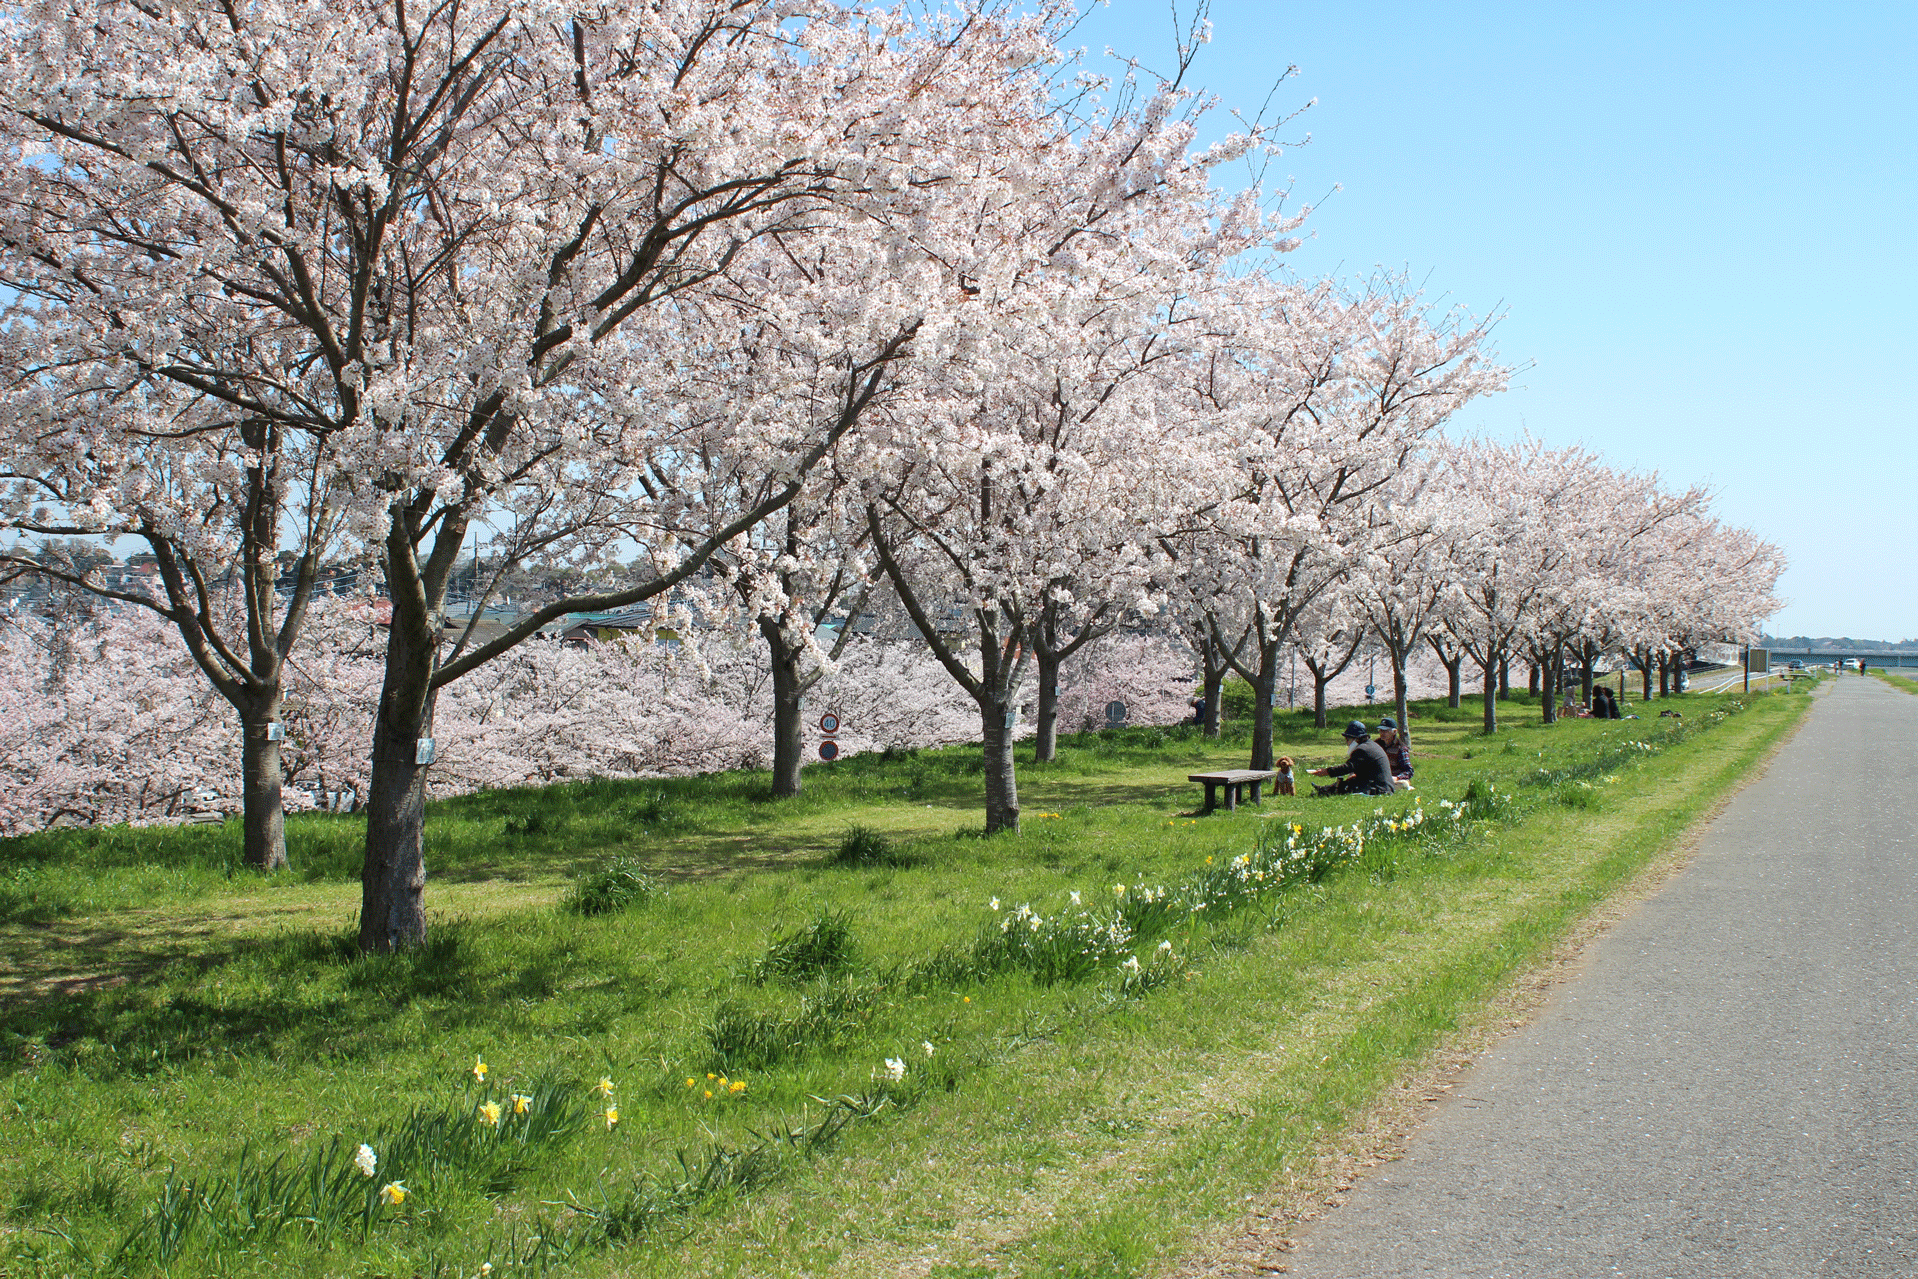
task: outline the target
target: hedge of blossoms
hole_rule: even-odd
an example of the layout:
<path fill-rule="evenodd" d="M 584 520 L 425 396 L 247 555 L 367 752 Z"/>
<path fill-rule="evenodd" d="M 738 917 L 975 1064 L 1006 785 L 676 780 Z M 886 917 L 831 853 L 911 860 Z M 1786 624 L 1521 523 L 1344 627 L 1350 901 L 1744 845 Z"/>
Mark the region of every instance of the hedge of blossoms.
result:
<path fill-rule="evenodd" d="M 152 822 L 203 807 L 233 808 L 239 790 L 237 726 L 225 705 L 152 615 L 127 609 L 70 628 L 29 617 L 0 626 L 0 834 L 19 834 L 57 823 Z M 432 774 L 436 795 L 586 777 L 666 776 L 767 764 L 771 707 L 765 650 L 745 642 L 708 641 L 696 652 L 649 643 L 535 644 L 453 686 L 440 702 L 436 724 L 443 759 Z M 291 663 L 283 713 L 287 808 L 310 807 L 310 791 L 367 793 L 366 757 L 381 677 L 377 633 L 360 610 L 341 608 L 313 623 L 313 641 Z M 843 718 L 838 740 L 846 752 L 937 746 L 977 739 L 976 711 L 920 644 L 859 641 L 814 695 Z M 1127 700 L 1135 722 L 1167 724 L 1185 715 L 1190 660 L 1160 641 L 1127 636 L 1102 647 L 1083 664 L 1065 698 L 1076 727 L 1102 723 L 1107 700 Z"/>

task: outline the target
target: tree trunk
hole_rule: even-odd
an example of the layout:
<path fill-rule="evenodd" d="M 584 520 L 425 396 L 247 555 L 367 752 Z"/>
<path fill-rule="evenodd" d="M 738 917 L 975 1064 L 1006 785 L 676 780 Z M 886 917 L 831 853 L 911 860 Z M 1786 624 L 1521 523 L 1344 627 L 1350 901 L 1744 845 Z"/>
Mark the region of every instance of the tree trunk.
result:
<path fill-rule="evenodd" d="M 1529 663 L 1528 688 L 1528 694 L 1536 698 L 1540 694 L 1542 674 L 1540 665 L 1535 661 Z"/>
<path fill-rule="evenodd" d="M 1406 655 L 1395 652 L 1392 655 L 1392 672 L 1394 684 L 1394 695 L 1395 715 L 1401 737 L 1409 742 L 1409 722 L 1408 689 L 1406 674 Z"/>
<path fill-rule="evenodd" d="M 1034 657 L 1039 684 L 1035 749 L 1035 761 L 1051 761 L 1056 758 L 1058 705 L 1058 681 L 1061 658 L 1035 646 Z"/>
<path fill-rule="evenodd" d="M 1547 725 L 1555 724 L 1558 718 L 1557 699 L 1559 676 L 1555 661 L 1548 661 L 1542 664 L 1542 670 L 1536 665 L 1534 669 L 1539 671 L 1543 713 L 1542 722 Z"/>
<path fill-rule="evenodd" d="M 1499 671 L 1502 664 L 1496 660 L 1488 660 L 1483 667 L 1483 731 L 1487 734 L 1495 734 L 1498 726 L 1497 713 L 1497 700 L 1499 689 Z"/>
<path fill-rule="evenodd" d="M 279 742 L 268 738 L 270 725 L 278 720 L 277 690 L 268 708 L 242 717 L 243 793 L 243 856 L 246 866 L 265 872 L 281 869 L 288 865 L 284 835 L 283 779 Z"/>
<path fill-rule="evenodd" d="M 777 618 L 760 618 L 759 627 L 768 644 L 771 668 L 774 718 L 773 729 L 774 753 L 771 794 L 775 798 L 789 798 L 801 794 L 803 757 L 803 691 L 799 666 L 804 652 L 798 645 L 788 643 L 784 629 Z"/>
<path fill-rule="evenodd" d="M 1448 708 L 1456 709 L 1460 707 L 1462 702 L 1462 668 L 1464 654 L 1458 654 L 1445 663 L 1448 675 Z"/>
<path fill-rule="evenodd" d="M 423 945 L 426 933 L 423 895 L 426 876 L 423 847 L 427 765 L 418 763 L 418 741 L 430 734 L 433 693 L 430 685 L 437 658 L 437 636 L 416 634 L 396 617 L 389 633 L 385 679 L 374 731 L 359 941 L 362 952 L 388 952 Z"/>
<path fill-rule="evenodd" d="M 1327 728 L 1327 688 L 1332 677 L 1314 671 L 1314 724 L 1317 729 Z"/>
<path fill-rule="evenodd" d="M 1587 709 L 1591 708 L 1595 677 L 1596 646 L 1587 640 L 1582 646 L 1581 653 L 1582 661 L 1581 696 L 1582 703 Z"/>
<path fill-rule="evenodd" d="M 1652 673 L 1652 657 L 1649 650 L 1642 650 L 1640 654 L 1635 656 L 1635 661 L 1641 672 L 1643 683 L 1643 701 L 1649 703 L 1653 698 Z"/>
<path fill-rule="evenodd" d="M 1657 654 L 1659 698 L 1664 699 L 1671 695 L 1670 683 L 1671 667 L 1671 660 L 1668 652 L 1662 651 Z"/>
<path fill-rule="evenodd" d="M 1009 723 L 1010 703 L 1006 701 L 981 701 L 982 727 L 982 747 L 985 766 L 986 834 L 993 834 L 1002 831 L 1018 832 L 1020 828 L 1012 729 Z"/>
<path fill-rule="evenodd" d="M 1501 658 L 1496 665 L 1497 679 L 1496 696 L 1498 700 L 1505 700 L 1509 698 L 1510 686 L 1509 658 Z"/>
<path fill-rule="evenodd" d="M 1275 758 L 1272 694 L 1276 686 L 1277 667 L 1275 646 L 1269 646 L 1273 656 L 1268 659 L 1264 652 L 1257 677 L 1253 682 L 1255 708 L 1250 769 L 1272 769 Z"/>
<path fill-rule="evenodd" d="M 1220 736 L 1222 717 L 1222 695 L 1226 672 L 1224 666 L 1215 669 L 1209 668 L 1205 671 L 1204 695 L 1205 706 L 1204 725 L 1204 734 L 1207 738 L 1216 739 Z"/>

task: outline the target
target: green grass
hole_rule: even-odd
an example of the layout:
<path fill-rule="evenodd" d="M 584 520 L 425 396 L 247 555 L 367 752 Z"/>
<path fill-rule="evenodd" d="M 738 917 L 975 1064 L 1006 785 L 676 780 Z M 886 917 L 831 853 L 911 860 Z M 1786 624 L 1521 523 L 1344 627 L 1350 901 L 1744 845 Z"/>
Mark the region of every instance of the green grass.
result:
<path fill-rule="evenodd" d="M 321 815 L 288 823 L 293 870 L 262 881 L 237 870 L 237 830 L 84 831 L 0 843 L 0 1274 L 473 1275 L 482 1261 L 561 1275 L 1147 1274 L 1232 1219 L 1246 1198 L 1298 1173 L 1316 1150 L 1444 1036 L 1458 1030 L 1503 982 L 1666 845 L 1773 742 L 1810 700 L 1778 695 L 1702 732 L 1679 730 L 1680 720 L 1569 721 L 1547 730 L 1523 696 L 1503 705 L 1522 724 L 1491 738 L 1476 733 L 1476 711 L 1423 703 L 1414 722 L 1421 802 L 1434 815 L 1476 786 L 1474 817 L 1287 863 L 1286 886 L 1246 882 L 1226 893 L 1235 860 L 1325 826 L 1400 819 L 1416 801 L 1316 798 L 1269 801 L 1263 808 L 1194 816 L 1199 791 L 1183 775 L 1243 759 L 1244 739 L 1211 743 L 1185 730 L 1123 729 L 1069 740 L 1044 767 L 1020 759 L 1026 830 L 981 836 L 977 749 L 856 758 L 810 769 L 798 801 L 772 803 L 763 773 L 469 795 L 429 814 L 429 900 L 437 913 L 424 951 L 382 959 L 358 956 L 351 945 L 359 821 Z M 1308 718 L 1281 716 L 1282 749 L 1308 768 L 1341 752 Z M 1030 902 L 1046 926 L 1015 946 L 996 923 Z M 1715 698 L 1674 698 L 1686 730 L 1710 724 Z M 349 1164 L 365 1141 L 381 1154 L 378 1176 L 362 1179 Z M 595 1082 L 613 1080 L 618 1126 L 607 1128 Z M 1134 936 L 1119 947 L 1102 930 L 1118 912 Z M 397 1206 L 375 1188 L 397 1177 L 410 1191 Z M 488 1100 L 505 1108 L 498 1128 L 476 1108 Z"/>
<path fill-rule="evenodd" d="M 1918 695 L 1918 681 L 1906 676 L 1892 674 L 1882 669 L 1873 669 L 1870 673 L 1891 686 L 1907 693 Z"/>

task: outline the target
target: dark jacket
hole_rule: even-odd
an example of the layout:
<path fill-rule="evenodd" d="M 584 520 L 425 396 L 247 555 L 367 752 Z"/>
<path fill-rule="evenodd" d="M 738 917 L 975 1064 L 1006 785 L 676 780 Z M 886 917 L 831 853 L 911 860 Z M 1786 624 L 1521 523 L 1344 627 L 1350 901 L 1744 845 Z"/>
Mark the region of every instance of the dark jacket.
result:
<path fill-rule="evenodd" d="M 1352 776 L 1355 789 L 1362 793 L 1381 796 L 1393 794 L 1395 789 L 1388 759 L 1385 752 L 1375 741 L 1368 740 L 1358 744 L 1351 752 L 1346 763 L 1331 766 L 1325 770 L 1327 775 L 1335 777 Z"/>

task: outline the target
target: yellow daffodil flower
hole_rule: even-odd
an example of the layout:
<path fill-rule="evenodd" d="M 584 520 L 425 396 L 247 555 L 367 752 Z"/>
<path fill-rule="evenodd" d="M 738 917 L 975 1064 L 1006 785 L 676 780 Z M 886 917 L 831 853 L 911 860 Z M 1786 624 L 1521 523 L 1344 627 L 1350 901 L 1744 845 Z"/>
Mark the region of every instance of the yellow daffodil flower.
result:
<path fill-rule="evenodd" d="M 484 1082 L 488 1069 L 487 1063 L 477 1054 L 472 1071 L 477 1081 Z"/>
<path fill-rule="evenodd" d="M 610 1077 L 602 1076 L 595 1086 L 596 1090 L 604 1097 L 609 1097 L 613 1094 L 615 1086 Z"/>
<path fill-rule="evenodd" d="M 608 1106 L 604 1112 L 606 1127 L 609 1131 L 619 1123 L 619 1112 L 617 1106 Z"/>
<path fill-rule="evenodd" d="M 478 1108 L 479 1113 L 483 1121 L 490 1126 L 498 1126 L 501 1118 L 501 1108 L 498 1103 L 490 1100 L 481 1104 Z"/>
<path fill-rule="evenodd" d="M 532 1098 L 528 1095 L 515 1093 L 511 1097 L 514 1114 L 524 1114 L 528 1112 Z"/>
<path fill-rule="evenodd" d="M 385 1184 L 380 1191 L 380 1196 L 382 1203 L 388 1206 L 397 1206 L 403 1203 L 408 1191 L 402 1182 L 396 1181 Z"/>

